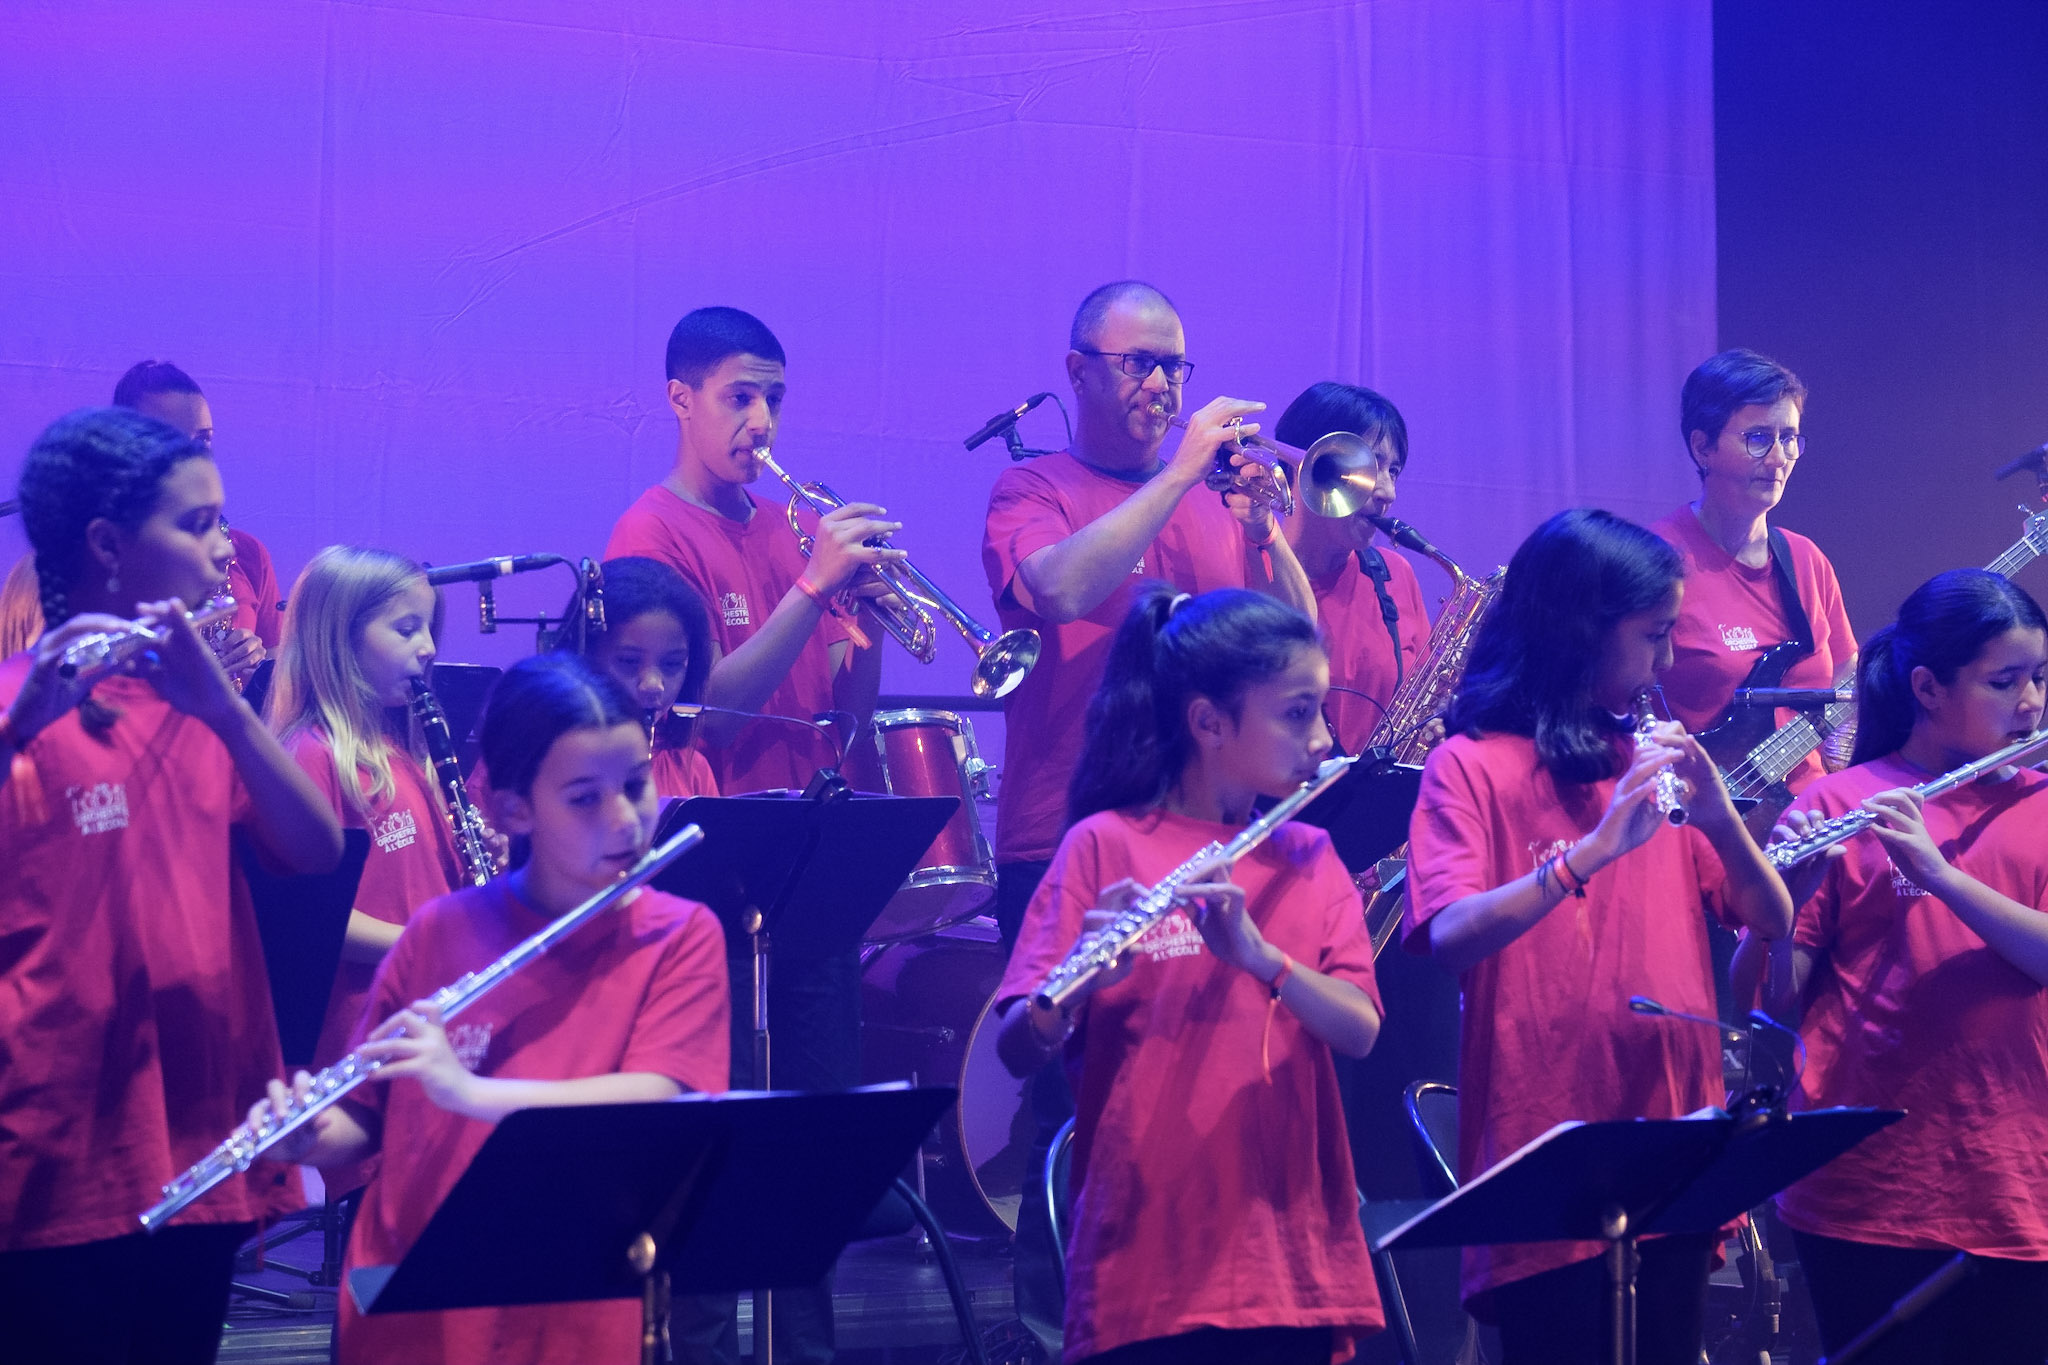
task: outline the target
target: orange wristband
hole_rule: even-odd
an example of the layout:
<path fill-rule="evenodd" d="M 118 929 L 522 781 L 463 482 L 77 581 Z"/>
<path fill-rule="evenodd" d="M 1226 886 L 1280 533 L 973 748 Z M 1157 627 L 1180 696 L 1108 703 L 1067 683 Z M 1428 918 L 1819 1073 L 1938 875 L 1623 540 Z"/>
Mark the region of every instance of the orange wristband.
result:
<path fill-rule="evenodd" d="M 1268 984 L 1271 999 L 1277 1001 L 1280 997 L 1283 985 L 1293 971 L 1296 964 L 1292 958 L 1283 953 L 1283 965 Z"/>

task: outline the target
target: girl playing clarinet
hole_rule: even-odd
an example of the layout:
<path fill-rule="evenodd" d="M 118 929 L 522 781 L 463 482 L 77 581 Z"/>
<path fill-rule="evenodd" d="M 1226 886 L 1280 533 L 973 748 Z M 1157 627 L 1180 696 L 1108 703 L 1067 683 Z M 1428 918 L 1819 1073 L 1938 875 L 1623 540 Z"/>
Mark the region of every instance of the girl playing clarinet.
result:
<path fill-rule="evenodd" d="M 1020 1076 L 1063 1054 L 1077 1103 L 1065 1334 L 1065 1357 L 1122 1365 L 1155 1362 L 1263 1362 L 1329 1365 L 1383 1323 L 1364 1240 L 1331 1054 L 1364 1055 L 1378 1036 L 1380 1017 L 1360 897 L 1322 831 L 1290 823 L 1228 870 L 1187 888 L 1184 901 L 1076 999 L 1042 1010 L 1028 997 L 1082 935 L 1207 845 L 1241 830 L 1259 798 L 1286 796 L 1312 775 L 1332 744 L 1320 712 L 1329 670 L 1312 624 L 1295 610 L 1254 592 L 1224 589 L 1192 598 L 1155 585 L 1130 610 L 1087 714 L 1082 760 L 1069 792 L 1070 828 L 1032 901 L 998 995 L 1005 1062 Z"/>

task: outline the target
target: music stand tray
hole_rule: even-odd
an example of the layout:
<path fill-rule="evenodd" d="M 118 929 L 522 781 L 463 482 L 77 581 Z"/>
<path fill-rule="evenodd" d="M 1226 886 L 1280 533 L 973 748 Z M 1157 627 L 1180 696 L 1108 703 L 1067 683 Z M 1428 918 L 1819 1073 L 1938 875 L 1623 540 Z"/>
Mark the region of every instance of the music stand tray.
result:
<path fill-rule="evenodd" d="M 1635 1242 L 1643 1234 L 1709 1233 L 1904 1116 L 1902 1111 L 1837 1108 L 1790 1115 L 1696 1116 L 1677 1119 L 1561 1123 L 1372 1244 L 1378 1250 L 1554 1241 L 1604 1241 L 1607 1245 L 1611 1361 L 1633 1362 Z"/>
<path fill-rule="evenodd" d="M 284 1062 L 288 1068 L 311 1066 L 341 961 L 348 921 L 370 846 L 369 832 L 362 829 L 343 830 L 344 852 L 338 865 L 327 874 L 279 874 L 266 868 L 246 832 L 238 827 L 231 832 L 234 853 L 247 885 L 261 943 Z"/>
<path fill-rule="evenodd" d="M 501 1120 L 399 1266 L 364 1267 L 350 1274 L 348 1289 L 363 1314 L 639 1297 L 648 1319 L 665 1316 L 667 1292 L 720 1293 L 757 1285 L 788 1287 L 818 1282 L 958 1092 L 890 1086 L 832 1094 L 689 1096 L 666 1102 L 528 1109 Z"/>

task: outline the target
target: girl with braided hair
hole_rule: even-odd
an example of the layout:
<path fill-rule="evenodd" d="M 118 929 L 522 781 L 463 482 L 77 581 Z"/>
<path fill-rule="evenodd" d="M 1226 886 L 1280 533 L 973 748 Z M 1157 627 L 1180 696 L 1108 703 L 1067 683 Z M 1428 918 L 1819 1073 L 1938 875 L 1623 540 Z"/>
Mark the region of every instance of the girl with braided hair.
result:
<path fill-rule="evenodd" d="M 62 417 L 35 441 L 22 471 L 20 497 L 48 627 L 33 647 L 0 665 L 0 1065 L 0 1304 L 9 1351 L 31 1360 L 211 1361 L 218 1343 L 234 1250 L 255 1220 L 298 1199 L 288 1174 L 273 1170 L 228 1183 L 152 1238 L 140 1234 L 135 1214 L 236 1124 L 279 1068 L 279 1046 L 252 909 L 230 891 L 230 826 L 243 825 L 264 857 L 285 872 L 324 873 L 338 861 L 343 840 L 327 803 L 244 702 L 185 615 L 219 583 L 233 548 L 221 530 L 222 482 L 204 446 L 135 411 L 97 408 Z M 134 617 L 156 622 L 167 638 L 126 673 L 65 676 L 64 651 L 90 633 L 122 629 Z"/>

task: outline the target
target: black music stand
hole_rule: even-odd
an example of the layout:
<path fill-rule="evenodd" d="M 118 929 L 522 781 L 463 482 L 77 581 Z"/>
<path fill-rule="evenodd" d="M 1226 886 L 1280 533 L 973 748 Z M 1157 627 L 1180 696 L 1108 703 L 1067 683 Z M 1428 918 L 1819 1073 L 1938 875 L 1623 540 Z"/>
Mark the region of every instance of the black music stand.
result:
<path fill-rule="evenodd" d="M 1419 797 L 1420 767 L 1375 760 L 1371 750 L 1352 765 L 1345 775 L 1294 817 L 1298 821 L 1326 830 L 1340 859 L 1353 874 L 1365 872 L 1408 842 L 1410 818 Z"/>
<path fill-rule="evenodd" d="M 1790 1115 L 1766 1110 L 1742 1115 L 1560 1124 L 1372 1244 L 1375 1252 L 1426 1247 L 1557 1241 L 1599 1241 L 1607 1243 L 1610 1360 L 1616 1365 L 1634 1365 L 1636 1244 L 1642 1234 L 1710 1233 L 1901 1117 L 1904 1111 L 1837 1108 Z"/>
<path fill-rule="evenodd" d="M 336 868 L 326 874 L 302 875 L 280 874 L 266 868 L 246 832 L 238 826 L 232 832 L 233 851 L 248 888 L 262 946 L 284 1062 L 288 1068 L 311 1066 L 339 968 L 348 921 L 370 846 L 368 830 L 344 829 L 344 852 Z"/>
<path fill-rule="evenodd" d="M 824 786 L 824 797 L 797 794 L 691 798 L 665 811 L 656 839 L 686 823 L 699 823 L 708 837 L 698 852 L 657 877 L 655 888 L 706 903 L 721 919 L 729 943 L 750 943 L 754 1088 L 772 1089 L 772 1034 L 767 991 L 775 946 L 816 954 L 854 951 L 959 805 L 959 797 L 899 797 L 851 793 L 837 783 Z M 756 1291 L 753 1317 L 757 1360 L 772 1360 L 772 1293 Z"/>
<path fill-rule="evenodd" d="M 445 714 L 456 748 L 460 770 L 466 778 L 474 766 L 480 748 L 476 731 L 488 694 L 503 670 L 494 666 L 456 663 L 437 663 L 432 666 L 430 685 Z"/>
<path fill-rule="evenodd" d="M 693 1096 L 662 1102 L 521 1110 L 501 1120 L 400 1265 L 355 1269 L 347 1286 L 362 1314 L 639 1297 L 642 1304 L 642 1361 L 661 1360 L 670 1285 L 685 1293 L 720 1293 L 755 1285 L 796 1286 L 820 1280 L 957 1092 L 892 1086 L 832 1094 Z"/>

